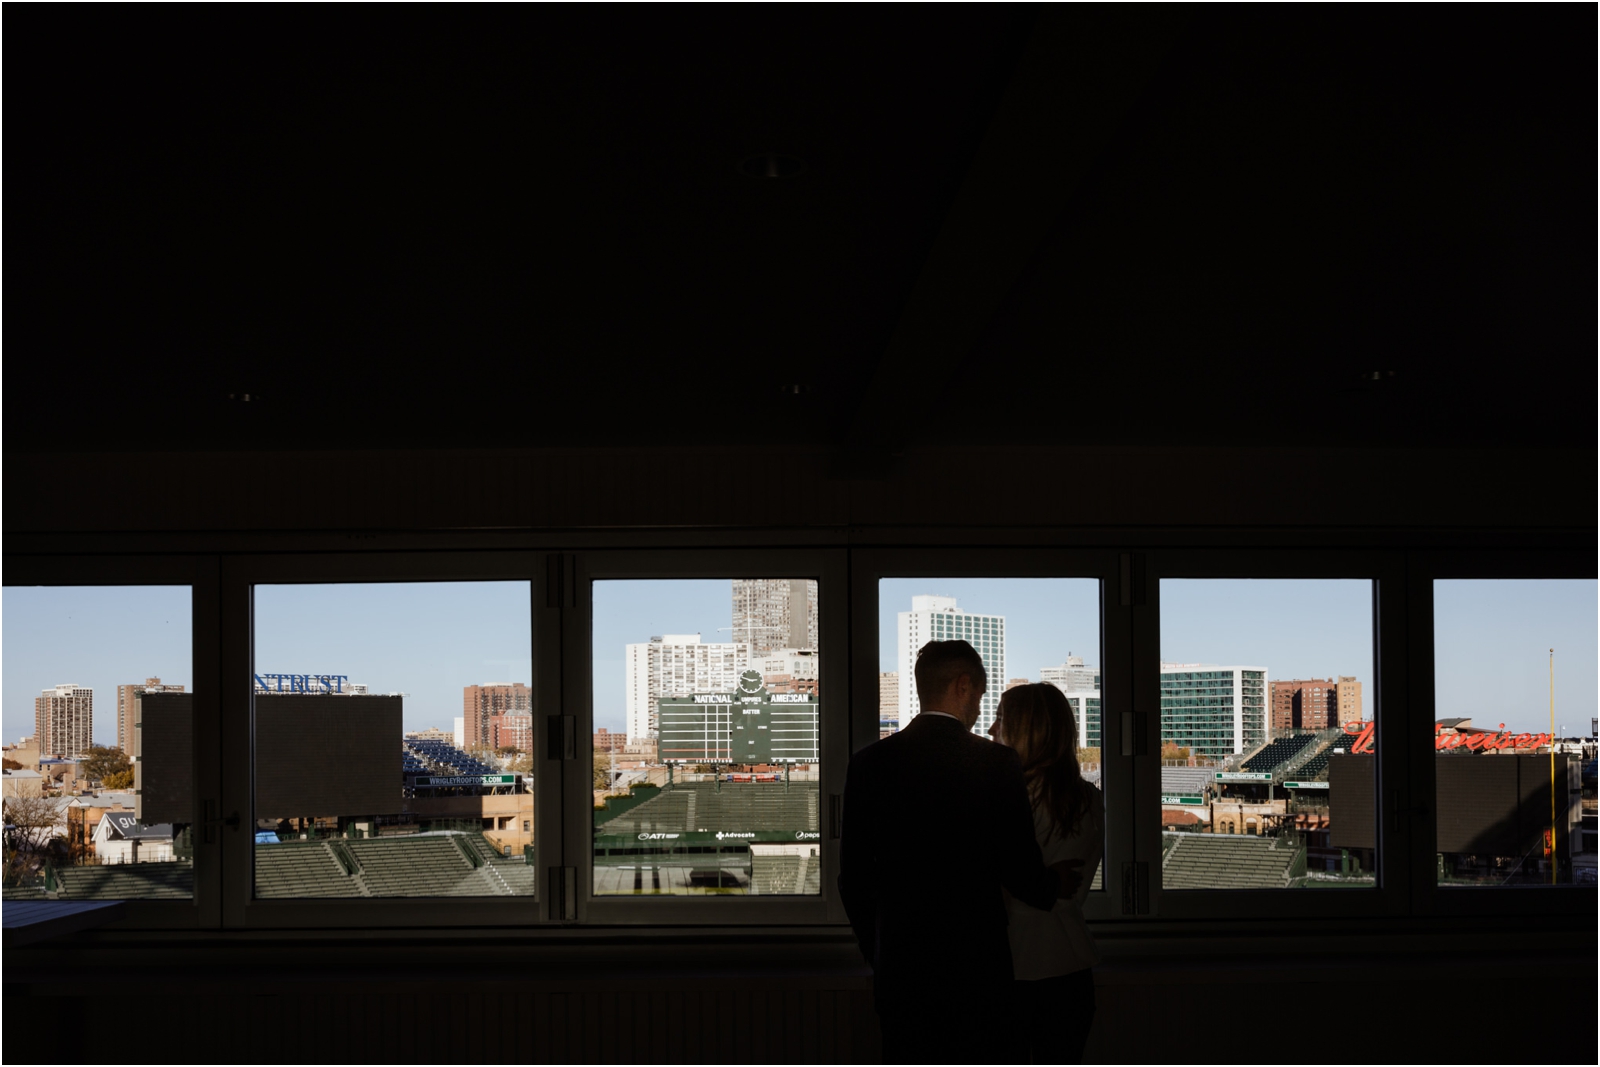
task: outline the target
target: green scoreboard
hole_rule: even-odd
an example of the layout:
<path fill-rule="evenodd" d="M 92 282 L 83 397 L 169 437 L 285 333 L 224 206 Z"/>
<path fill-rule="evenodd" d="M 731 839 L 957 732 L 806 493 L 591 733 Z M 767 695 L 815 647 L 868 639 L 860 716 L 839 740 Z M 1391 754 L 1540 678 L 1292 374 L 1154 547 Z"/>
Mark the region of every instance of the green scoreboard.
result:
<path fill-rule="evenodd" d="M 741 674 L 736 691 L 729 693 L 703 693 L 659 699 L 658 706 L 659 757 L 663 763 L 749 764 L 814 763 L 820 759 L 819 702 L 812 694 L 768 693 L 759 672 L 751 670 Z"/>

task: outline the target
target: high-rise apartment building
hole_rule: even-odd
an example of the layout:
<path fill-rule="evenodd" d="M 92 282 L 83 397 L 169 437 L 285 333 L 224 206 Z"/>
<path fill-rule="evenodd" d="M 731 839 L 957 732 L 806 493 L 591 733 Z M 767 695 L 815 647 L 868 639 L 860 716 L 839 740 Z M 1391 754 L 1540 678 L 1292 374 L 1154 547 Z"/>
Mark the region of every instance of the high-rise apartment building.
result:
<path fill-rule="evenodd" d="M 749 645 L 742 641 L 727 643 L 703 643 L 699 634 L 652 636 L 649 642 L 628 644 L 625 648 L 625 712 L 629 739 L 657 736 L 658 701 L 664 696 L 689 695 L 698 692 L 732 692 L 751 657 Z"/>
<path fill-rule="evenodd" d="M 817 581 L 808 579 L 734 579 L 732 585 L 732 636 L 734 641 L 746 644 L 755 655 L 783 649 L 818 649 L 818 620 Z"/>
<path fill-rule="evenodd" d="M 1268 718 L 1268 681 L 1265 667 L 1162 662 L 1160 684 L 1161 716 L 1161 741 L 1189 748 L 1194 755 L 1219 757 L 1239 754 L 1267 740 Z"/>
<path fill-rule="evenodd" d="M 490 716 L 488 724 L 489 746 L 496 750 L 508 747 L 516 748 L 520 753 L 531 754 L 533 750 L 533 717 L 530 711 L 511 711 Z"/>
<path fill-rule="evenodd" d="M 84 751 L 93 743 L 93 690 L 69 682 L 46 690 L 35 699 L 36 725 L 35 735 L 41 756 L 72 757 Z"/>
<path fill-rule="evenodd" d="M 1274 732 L 1296 729 L 1319 730 L 1335 728 L 1347 722 L 1357 722 L 1362 720 L 1361 683 L 1353 676 L 1340 676 L 1336 678 L 1283 680 L 1271 682 L 1271 723 Z"/>
<path fill-rule="evenodd" d="M 119 684 L 116 688 L 116 746 L 131 757 L 135 750 L 133 731 L 135 727 L 135 697 L 142 693 L 184 693 L 183 685 L 162 684 L 160 677 L 151 677 L 141 684 Z"/>
<path fill-rule="evenodd" d="M 1276 680 L 1271 683 L 1271 723 L 1274 734 L 1297 729 L 1325 729 L 1337 718 L 1336 686 L 1332 678 Z"/>
<path fill-rule="evenodd" d="M 751 650 L 747 669 L 759 670 L 765 680 L 782 675 L 792 679 L 816 681 L 819 677 L 819 658 L 812 649 L 786 648 L 762 653 Z"/>
<path fill-rule="evenodd" d="M 1100 668 L 1085 664 L 1083 657 L 1074 655 L 1069 652 L 1064 661 L 1057 666 L 1040 668 L 1040 680 L 1054 685 L 1069 698 L 1077 723 L 1079 748 L 1099 748 L 1101 744 Z"/>
<path fill-rule="evenodd" d="M 980 715 L 973 731 L 985 734 L 993 720 L 1006 677 L 1005 616 L 961 612 L 954 597 L 926 595 L 912 597 L 912 610 L 898 613 L 899 675 L 906 682 L 899 687 L 898 721 L 902 729 L 921 711 L 914 680 L 914 668 L 917 653 L 928 641 L 964 639 L 977 650 L 985 668 L 989 684 L 980 703 Z"/>
<path fill-rule="evenodd" d="M 1338 676 L 1336 684 L 1337 694 L 1336 700 L 1337 708 L 1337 717 L 1332 725 L 1341 726 L 1346 723 L 1362 721 L 1364 717 L 1362 683 L 1354 676 Z"/>
<path fill-rule="evenodd" d="M 1086 666 L 1083 657 L 1073 655 L 1069 652 L 1064 662 L 1057 666 L 1040 668 L 1040 681 L 1055 684 L 1063 693 L 1096 691 L 1100 690 L 1100 671 L 1098 667 Z"/>
<path fill-rule="evenodd" d="M 1085 749 L 1100 750 L 1102 741 L 1101 724 L 1101 697 L 1098 691 L 1077 690 L 1064 694 L 1072 708 L 1077 728 L 1077 741 L 1080 752 Z"/>
<path fill-rule="evenodd" d="M 879 717 L 880 739 L 897 731 L 899 724 L 899 672 L 879 672 Z"/>
<path fill-rule="evenodd" d="M 526 683 L 487 683 L 465 686 L 463 693 L 463 746 L 468 750 L 494 746 L 495 739 L 490 720 L 494 716 L 516 712 L 531 713 L 533 709 L 532 692 Z"/>

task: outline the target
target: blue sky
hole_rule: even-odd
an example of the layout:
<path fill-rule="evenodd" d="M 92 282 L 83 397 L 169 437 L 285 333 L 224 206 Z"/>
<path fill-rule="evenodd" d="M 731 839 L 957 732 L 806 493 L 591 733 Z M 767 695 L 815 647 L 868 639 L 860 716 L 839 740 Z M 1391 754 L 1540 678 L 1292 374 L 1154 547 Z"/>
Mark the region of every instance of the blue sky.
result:
<path fill-rule="evenodd" d="M 189 587 L 6 587 L 0 597 L 0 726 L 7 744 L 34 733 L 34 700 L 44 689 L 71 682 L 94 689 L 94 740 L 103 744 L 115 744 L 115 686 L 158 676 L 163 682 L 192 688 L 192 599 Z"/>
<path fill-rule="evenodd" d="M 462 713 L 463 686 L 493 681 L 532 684 L 530 585 L 526 582 L 439 583 L 257 586 L 255 667 L 258 672 L 347 674 L 351 682 L 367 684 L 372 692 L 403 692 L 403 723 L 407 730 L 433 726 L 448 730 Z"/>
<path fill-rule="evenodd" d="M 531 680 L 529 590 L 526 582 L 265 586 L 257 588 L 257 670 L 287 673 L 342 673 L 381 692 L 405 692 L 405 727 L 451 726 L 467 683 Z M 1584 734 L 1597 707 L 1597 604 L 1594 580 L 1439 582 L 1436 591 L 1439 713 L 1530 731 L 1548 727 L 1548 647 L 1557 647 L 1557 725 Z M 192 687 L 189 591 L 180 587 L 8 588 L 3 591 L 3 737 L 9 742 L 33 732 L 33 697 L 61 681 L 88 685 L 96 690 L 96 740 L 114 740 L 114 685 L 151 676 Z M 1371 585 L 1362 581 L 1258 580 L 1166 580 L 1162 588 L 1162 658 L 1173 660 L 1263 665 L 1277 678 L 1354 675 L 1371 685 Z M 880 583 L 880 669 L 895 669 L 895 617 L 919 593 L 954 595 L 964 610 L 1007 615 L 1008 676 L 1037 678 L 1039 667 L 1060 663 L 1069 651 L 1100 665 L 1096 583 L 1079 579 L 896 579 Z M 731 582 L 722 580 L 596 582 L 594 600 L 595 725 L 623 729 L 622 646 L 664 633 L 701 633 L 705 641 L 726 640 L 731 620 Z"/>
<path fill-rule="evenodd" d="M 1369 580 L 1225 579 L 1164 579 L 1160 588 L 1162 660 L 1266 667 L 1269 680 L 1354 676 L 1363 683 L 1364 716 L 1373 717 L 1370 690 L 1373 680 L 1373 585 Z"/>
<path fill-rule="evenodd" d="M 1100 665 L 1099 583 L 1091 579 L 917 579 L 891 578 L 879 582 L 879 671 L 898 671 L 897 614 L 910 610 L 913 595 L 952 595 L 963 612 L 1006 615 L 1006 680 L 1025 677 L 1037 681 L 1041 667 L 1061 665 L 1069 652 L 1084 658 L 1086 665 Z"/>
<path fill-rule="evenodd" d="M 1548 732 L 1550 721 L 1550 648 L 1555 648 L 1555 715 L 1557 731 L 1564 736 L 1587 735 L 1597 708 L 1597 681 L 1600 677 L 1600 629 L 1597 625 L 1597 583 L 1593 580 L 1455 580 L 1435 582 L 1435 616 L 1436 706 L 1440 717 L 1473 717 L 1475 724 L 1494 726 L 1502 721 L 1514 731 Z"/>
<path fill-rule="evenodd" d="M 624 646 L 667 634 L 700 634 L 703 642 L 729 641 L 732 622 L 732 581 L 728 579 L 596 581 L 593 596 L 593 686 L 595 726 L 618 732 L 625 730 Z"/>

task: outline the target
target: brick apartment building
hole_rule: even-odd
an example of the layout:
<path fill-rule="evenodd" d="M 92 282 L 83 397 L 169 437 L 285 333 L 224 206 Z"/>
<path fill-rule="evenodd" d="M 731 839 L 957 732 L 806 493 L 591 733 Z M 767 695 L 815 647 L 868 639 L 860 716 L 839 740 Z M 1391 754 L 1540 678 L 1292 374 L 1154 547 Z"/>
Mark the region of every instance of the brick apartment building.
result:
<path fill-rule="evenodd" d="M 1337 678 L 1276 680 L 1271 682 L 1270 722 L 1273 732 L 1294 729 L 1320 730 L 1334 728 L 1343 723 L 1362 720 L 1362 684 L 1353 676 L 1341 676 Z"/>
<path fill-rule="evenodd" d="M 163 684 L 159 677 L 149 677 L 142 683 L 119 684 L 116 688 L 116 746 L 131 757 L 135 751 L 133 733 L 135 721 L 135 700 L 141 693 L 184 693 L 184 685 Z"/>
<path fill-rule="evenodd" d="M 464 745 L 468 750 L 485 747 L 495 747 L 490 722 L 492 717 L 516 712 L 533 713 L 531 689 L 525 683 L 486 683 L 466 686 L 463 691 Z"/>
<path fill-rule="evenodd" d="M 497 750 L 507 747 L 513 747 L 524 753 L 531 753 L 533 749 L 533 717 L 531 712 L 514 711 L 489 717 L 487 740 L 489 747 Z"/>

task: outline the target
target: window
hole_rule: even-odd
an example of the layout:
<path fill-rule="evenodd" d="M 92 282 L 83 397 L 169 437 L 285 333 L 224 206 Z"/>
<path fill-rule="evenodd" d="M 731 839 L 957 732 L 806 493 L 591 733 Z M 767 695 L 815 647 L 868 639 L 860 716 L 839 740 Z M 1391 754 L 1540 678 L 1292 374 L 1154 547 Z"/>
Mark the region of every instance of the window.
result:
<path fill-rule="evenodd" d="M 536 882 L 533 832 L 534 715 L 528 582 L 259 584 L 254 591 L 254 811 L 254 894 L 258 899 L 533 896 Z"/>
<path fill-rule="evenodd" d="M 1597 702 L 1597 583 L 1591 579 L 1458 579 L 1434 581 L 1435 799 L 1435 877 L 1440 888 L 1594 885 L 1596 881 L 1595 717 Z"/>
<path fill-rule="evenodd" d="M 1083 777 L 1097 789 L 1103 789 L 1103 721 L 1101 681 L 1101 582 L 1095 578 L 1007 577 L 885 577 L 878 581 L 878 627 L 879 725 L 882 736 L 908 728 L 922 710 L 913 674 L 917 652 L 928 640 L 920 635 L 932 630 L 935 639 L 969 639 L 985 665 L 988 681 L 973 732 L 990 736 L 1002 695 L 1007 689 L 1020 684 L 1050 685 L 1064 695 L 1073 720 L 1076 756 Z M 1089 872 L 1092 892 L 1104 889 L 1104 863 Z M 948 630 L 939 627 L 941 618 L 951 621 Z"/>
<path fill-rule="evenodd" d="M 593 750 L 592 892 L 594 896 L 820 896 L 823 882 L 822 709 L 829 695 L 820 688 L 819 582 L 807 577 L 600 581 L 593 583 L 592 686 L 594 728 L 627 734 L 623 749 Z"/>
<path fill-rule="evenodd" d="M 312 928 L 578 923 L 840 923 L 829 830 L 850 752 L 904 726 L 900 616 L 908 613 L 907 647 L 947 633 L 970 639 L 991 666 L 992 690 L 1017 680 L 1054 685 L 1071 703 L 1085 776 L 1098 778 L 1106 804 L 1106 854 L 1085 911 L 1094 919 L 1451 914 L 1554 912 L 1591 904 L 1594 863 L 1595 580 L 1482 577 L 1437 553 L 1400 554 L 1315 552 L 1146 554 L 1143 605 L 1112 552 L 855 549 L 588 551 L 552 594 L 545 552 L 258 556 L 114 568 L 80 560 L 51 571 L 22 560 L 7 575 L 75 583 L 5 588 L 7 815 L 36 782 L 69 806 L 40 847 L 10 818 L 4 899 L 126 897 L 132 925 Z M 113 766 L 90 772 L 65 749 L 40 779 L 18 773 L 33 754 L 18 740 L 80 729 L 86 705 L 92 744 L 114 747 L 131 732 L 132 820 Z M 806 760 L 781 758 L 777 715 L 747 716 L 728 696 L 757 668 L 764 711 L 801 706 Z M 698 750 L 663 758 L 663 699 L 699 714 Z M 1183 880 L 1209 836 L 1277 864 L 1266 877 L 1237 860 Z M 803 613 L 804 643 L 754 656 L 757 623 L 793 637 Z M 1582 574 L 1589 562 L 1539 558 L 1532 574 Z M 762 742 L 763 760 L 734 759 L 734 708 L 746 742 Z M 749 825 L 701 823 L 746 797 Z M 1149 882 L 1150 909 L 1126 888 L 1143 863 Z M 911 610 L 921 596 L 952 600 L 932 613 Z M 644 737 L 631 736 L 629 709 L 645 709 Z M 789 604 L 764 623 L 754 605 Z M 620 820 L 676 821 L 661 831 Z M 708 671 L 735 687 L 703 688 Z M 1150 731 L 1127 731 L 1150 708 Z M 375 792 L 356 795 L 370 765 Z"/>
<path fill-rule="evenodd" d="M 1161 885 L 1168 890 L 1230 889 L 1375 888 L 1378 874 L 1374 581 L 1363 579 L 1162 579 L 1160 590 Z"/>
<path fill-rule="evenodd" d="M 192 588 L 176 586 L 10 587 L 4 593 L 4 807 L 6 824 L 4 894 L 5 900 L 189 900 L 195 896 L 195 776 Z"/>

